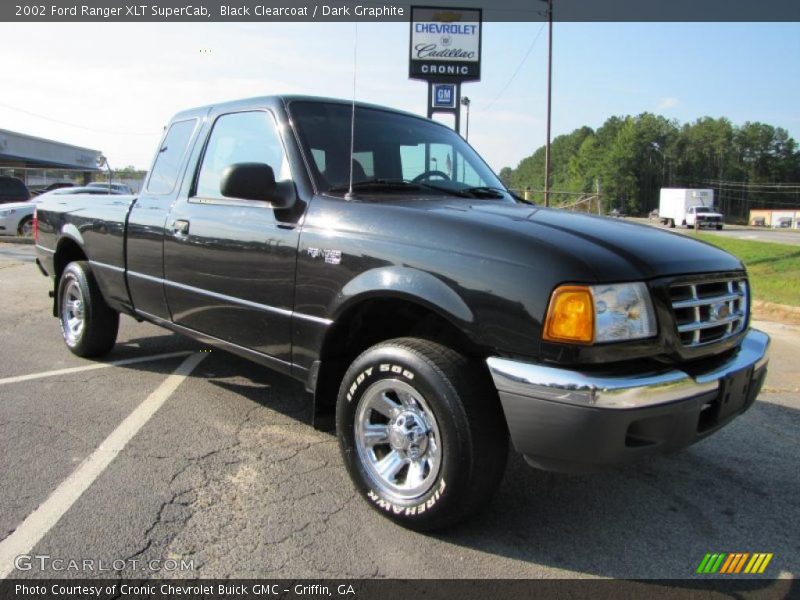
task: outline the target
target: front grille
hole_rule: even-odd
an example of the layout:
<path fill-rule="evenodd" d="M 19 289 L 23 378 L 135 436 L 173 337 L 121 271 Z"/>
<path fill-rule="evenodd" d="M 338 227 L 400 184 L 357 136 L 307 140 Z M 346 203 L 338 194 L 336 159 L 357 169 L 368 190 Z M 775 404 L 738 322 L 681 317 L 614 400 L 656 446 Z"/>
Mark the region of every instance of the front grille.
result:
<path fill-rule="evenodd" d="M 745 327 L 748 308 L 748 287 L 746 278 L 721 278 L 683 283 L 676 283 L 670 286 L 670 294 L 678 335 L 683 345 L 689 347 L 701 346 L 724 340 L 741 332 Z"/>

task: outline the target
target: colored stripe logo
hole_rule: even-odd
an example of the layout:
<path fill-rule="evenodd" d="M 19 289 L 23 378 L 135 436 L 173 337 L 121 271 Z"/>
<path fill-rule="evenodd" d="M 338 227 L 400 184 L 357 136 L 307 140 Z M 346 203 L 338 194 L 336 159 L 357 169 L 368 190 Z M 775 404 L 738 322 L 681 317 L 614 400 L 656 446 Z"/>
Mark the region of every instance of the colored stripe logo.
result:
<path fill-rule="evenodd" d="M 696 574 L 763 574 L 773 557 L 773 553 L 707 553 L 702 560 L 696 570 Z"/>

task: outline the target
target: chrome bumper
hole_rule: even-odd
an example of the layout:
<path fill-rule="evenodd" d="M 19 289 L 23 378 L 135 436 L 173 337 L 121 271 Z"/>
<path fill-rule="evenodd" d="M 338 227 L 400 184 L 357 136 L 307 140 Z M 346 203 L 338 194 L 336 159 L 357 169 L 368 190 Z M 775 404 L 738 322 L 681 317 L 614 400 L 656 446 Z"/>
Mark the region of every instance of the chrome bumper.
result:
<path fill-rule="evenodd" d="M 612 409 L 629 409 L 655 406 L 693 397 L 719 389 L 721 381 L 731 375 L 751 367 L 757 371 L 768 362 L 769 336 L 761 331 L 750 330 L 745 337 L 737 354 L 724 364 L 705 373 L 694 375 L 678 370 L 673 370 L 621 376 L 613 375 L 600 375 L 528 363 L 497 357 L 487 359 L 488 366 L 498 392 L 539 399 L 588 407 Z"/>
<path fill-rule="evenodd" d="M 752 405 L 764 382 L 767 370 L 769 338 L 765 333 L 751 330 L 745 337 L 736 355 L 701 374 L 674 370 L 628 375 L 589 373 L 519 362 L 500 358 L 489 358 L 488 362 L 515 449 L 532 465 L 543 469 L 566 472 L 584 472 L 639 459 L 653 452 L 675 451 L 688 446 L 718 430 Z"/>

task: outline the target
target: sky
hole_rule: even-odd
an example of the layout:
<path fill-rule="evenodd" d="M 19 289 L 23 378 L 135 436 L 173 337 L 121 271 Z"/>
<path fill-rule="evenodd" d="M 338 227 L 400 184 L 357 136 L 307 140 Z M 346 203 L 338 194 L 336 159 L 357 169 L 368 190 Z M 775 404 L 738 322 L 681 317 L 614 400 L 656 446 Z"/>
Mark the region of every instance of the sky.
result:
<path fill-rule="evenodd" d="M 356 39 L 356 98 L 421 114 L 426 113 L 426 83 L 408 79 L 408 24 L 400 23 L 71 23 L 0 23 L 0 127 L 103 151 L 113 169 L 130 165 L 147 170 L 164 125 L 179 110 L 226 100 L 279 93 L 295 93 L 350 98 L 353 92 L 354 43 Z M 609 116 L 652 112 L 685 122 L 705 116 L 728 116 L 733 122 L 760 121 L 786 128 L 795 139 L 800 139 L 800 23 L 554 23 L 552 136 L 556 137 L 586 124 L 597 129 Z M 545 142 L 547 28 L 540 23 L 484 23 L 482 81 L 462 85 L 462 93 L 471 99 L 470 142 L 496 171 L 517 164 Z"/>

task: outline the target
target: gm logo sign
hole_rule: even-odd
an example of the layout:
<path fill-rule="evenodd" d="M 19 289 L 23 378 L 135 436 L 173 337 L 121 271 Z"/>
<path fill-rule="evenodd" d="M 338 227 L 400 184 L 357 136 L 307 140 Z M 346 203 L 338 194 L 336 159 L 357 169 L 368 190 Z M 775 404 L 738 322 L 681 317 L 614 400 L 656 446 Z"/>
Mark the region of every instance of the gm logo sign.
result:
<path fill-rule="evenodd" d="M 432 108 L 439 108 L 456 109 L 456 84 L 432 84 Z"/>

